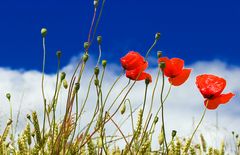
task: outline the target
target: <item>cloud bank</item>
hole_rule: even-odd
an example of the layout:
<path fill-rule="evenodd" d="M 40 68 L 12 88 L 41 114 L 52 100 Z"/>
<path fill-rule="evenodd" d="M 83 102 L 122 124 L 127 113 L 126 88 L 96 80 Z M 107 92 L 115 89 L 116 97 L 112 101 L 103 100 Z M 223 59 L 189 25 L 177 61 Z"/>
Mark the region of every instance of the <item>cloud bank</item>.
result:
<path fill-rule="evenodd" d="M 234 147 L 231 141 L 231 131 L 235 131 L 240 132 L 240 105 L 239 101 L 240 81 L 240 67 L 236 66 L 232 66 L 218 60 L 214 60 L 206 62 L 202 61 L 186 66 L 193 69 L 191 76 L 185 84 L 180 87 L 173 87 L 170 95 L 166 102 L 165 109 L 165 119 L 167 134 L 169 139 L 173 129 L 178 130 L 178 137 L 190 136 L 194 128 L 198 122 L 204 109 L 203 104 L 204 100 L 195 85 L 195 78 L 197 74 L 208 73 L 215 74 L 224 77 L 227 81 L 227 86 L 223 92 L 234 92 L 236 95 L 232 101 L 225 105 L 220 105 L 217 111 L 208 111 L 200 128 L 197 134 L 204 133 L 209 145 L 215 146 L 219 146 L 219 142 L 223 140 L 227 141 L 230 148 Z M 25 115 L 35 110 L 41 115 L 43 110 L 43 105 L 41 91 L 41 73 L 35 70 L 27 71 L 14 70 L 7 68 L 0 68 L 0 110 L 1 120 L 0 118 L 1 132 L 9 116 L 9 104 L 5 96 L 6 92 L 10 92 L 12 96 L 13 112 L 15 119 L 20 109 L 18 129 L 19 131 L 24 127 L 27 120 Z M 120 64 L 112 64 L 107 64 L 107 69 L 103 83 L 103 95 L 106 96 L 108 90 L 120 73 Z M 133 109 L 143 103 L 143 99 L 145 86 L 143 81 L 136 83 L 128 97 L 131 101 Z M 90 59 L 84 73 L 79 94 L 79 102 L 82 103 L 86 94 L 90 78 L 93 73 L 94 59 Z M 96 102 L 94 85 L 91 86 L 91 91 L 81 123 L 81 127 L 88 122 L 89 115 L 93 113 Z M 49 104 L 53 96 L 53 92 L 55 87 L 56 75 L 52 74 L 47 74 L 45 78 L 45 93 Z M 128 80 L 123 75 L 110 95 L 107 105 L 110 105 L 117 95 L 128 82 Z M 57 112 L 59 116 L 63 114 L 66 101 L 67 90 L 62 89 L 60 93 L 59 106 Z M 78 59 L 76 56 L 68 65 L 61 69 L 67 73 L 67 79 L 69 80 Z M 160 105 L 160 94 L 161 78 L 160 80 L 155 95 L 153 110 L 154 114 Z M 123 132 L 127 135 L 131 132 L 129 119 L 122 127 Z M 151 99 L 151 94 L 153 87 L 153 83 L 149 87 L 147 101 L 147 106 L 146 113 L 148 110 Z M 127 115 L 123 116 L 118 114 L 113 118 L 116 122 L 121 123 Z M 157 69 L 153 67 L 147 70 L 153 75 L 153 81 L 155 81 L 157 73 Z M 115 131 L 114 125 L 110 125 L 108 128 L 109 132 Z M 134 123 L 136 124 L 137 113 L 134 113 Z M 160 122 L 156 129 L 156 133 L 160 131 Z M 116 105 L 120 103 L 122 96 L 117 100 Z M 157 142 L 157 134 L 155 134 L 153 138 Z M 194 141 L 198 142 L 199 140 L 197 135 L 194 140 Z M 129 113 L 129 106 L 127 105 L 127 113 Z M 165 91 L 167 91 L 169 85 L 167 85 Z M 157 146 L 157 143 L 155 143 L 152 145 Z M 112 113 L 116 107 L 113 107 Z"/>

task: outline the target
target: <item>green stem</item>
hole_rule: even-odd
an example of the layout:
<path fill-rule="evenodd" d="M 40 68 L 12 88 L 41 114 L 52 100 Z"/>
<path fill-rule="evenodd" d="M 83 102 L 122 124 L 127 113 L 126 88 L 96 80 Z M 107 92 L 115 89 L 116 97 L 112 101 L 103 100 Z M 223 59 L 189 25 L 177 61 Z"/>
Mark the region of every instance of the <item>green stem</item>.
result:
<path fill-rule="evenodd" d="M 45 42 L 45 38 L 44 36 L 42 41 L 43 45 L 43 58 L 42 73 L 42 80 L 41 85 L 42 93 L 44 104 L 44 113 L 43 126 L 43 130 L 42 128 L 43 132 L 43 138 L 44 140 L 45 132 L 45 127 L 46 115 L 47 111 L 46 106 L 46 100 L 44 90 L 44 74 L 45 70 L 46 56 L 46 47 Z M 44 153 L 44 146 L 43 148 L 43 155 Z"/>
<path fill-rule="evenodd" d="M 202 122 L 207 110 L 208 100 L 205 106 L 205 108 L 202 115 L 200 120 L 192 134 L 189 141 L 189 146 L 190 146 L 193 138 L 200 125 Z M 188 150 L 187 148 L 186 152 Z"/>
<path fill-rule="evenodd" d="M 147 52 L 145 58 L 146 61 L 147 59 L 149 54 L 156 44 L 158 40 L 156 38 L 154 42 L 155 43 L 153 43 Z"/>
<path fill-rule="evenodd" d="M 162 113 L 161 112 L 162 116 L 162 127 L 163 131 L 164 141 L 166 149 L 166 153 L 168 154 L 168 150 L 166 137 L 165 130 L 164 117 L 164 113 L 163 102 L 164 104 L 163 99 L 163 94 L 165 83 L 165 77 L 163 71 L 162 72 L 162 85 L 160 97 L 161 99 Z"/>

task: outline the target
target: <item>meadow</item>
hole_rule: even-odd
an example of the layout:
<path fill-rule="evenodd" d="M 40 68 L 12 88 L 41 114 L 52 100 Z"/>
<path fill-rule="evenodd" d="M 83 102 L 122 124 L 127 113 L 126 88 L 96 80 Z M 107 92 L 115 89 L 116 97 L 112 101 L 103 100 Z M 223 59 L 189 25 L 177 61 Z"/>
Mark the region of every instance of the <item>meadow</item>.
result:
<path fill-rule="evenodd" d="M 96 155 L 100 154 L 111 155 L 189 155 L 205 154 L 209 155 L 240 154 L 240 138 L 237 132 L 232 131 L 232 147 L 224 139 L 219 147 L 209 146 L 204 134 L 196 134 L 199 128 L 203 123 L 208 111 L 215 111 L 219 106 L 224 106 L 237 94 L 223 91 L 227 86 L 227 81 L 218 75 L 203 72 L 195 77 L 195 83 L 191 83 L 192 86 L 197 88 L 202 97 L 202 113 L 197 114 L 200 117 L 195 120 L 195 125 L 190 136 L 184 137 L 178 134 L 178 129 L 173 129 L 169 131 L 168 123 L 165 119 L 166 113 L 166 105 L 170 97 L 174 98 L 171 94 L 173 89 L 181 89 L 182 85 L 188 82 L 189 77 L 192 76 L 192 68 L 185 68 L 185 60 L 177 57 L 169 58 L 167 54 L 161 51 L 154 53 L 153 50 L 161 39 L 161 33 L 157 32 L 152 37 L 153 43 L 146 52 L 144 56 L 136 51 L 126 51 L 122 56 L 117 63 L 121 66 L 122 70 L 115 80 L 109 85 L 105 85 L 106 73 L 112 68 L 108 68 L 108 61 L 103 58 L 102 48 L 104 37 L 98 35 L 97 29 L 100 22 L 105 1 L 94 0 L 94 12 L 87 39 L 82 46 L 84 52 L 70 75 L 65 72 L 61 68 L 61 60 L 65 54 L 60 51 L 55 52 L 58 66 L 54 85 L 55 89 L 52 93 L 52 99 L 46 98 L 46 79 L 45 74 L 47 51 L 47 40 L 48 32 L 47 28 L 42 28 L 39 34 L 42 38 L 43 56 L 42 64 L 41 87 L 41 93 L 42 101 L 35 101 L 42 105 L 43 112 L 38 113 L 39 109 L 32 110 L 25 116 L 24 129 L 18 132 L 19 115 L 14 116 L 12 98 L 15 94 L 6 93 L 6 99 L 9 104 L 9 118 L 5 125 L 1 127 L 3 131 L 0 136 L 0 154 L 5 155 L 59 155 Z M 98 48 L 98 56 L 93 65 L 87 66 L 92 52 L 91 47 L 95 40 Z M 156 66 L 157 73 L 154 75 L 148 71 L 148 63 L 150 55 L 156 58 Z M 132 107 L 132 101 L 129 97 L 129 93 L 133 93 L 136 98 L 141 98 L 141 101 L 137 107 Z M 59 114 L 59 102 L 64 90 L 64 108 Z M 134 94 L 135 88 L 140 84 L 143 85 L 142 94 Z M 84 78 L 86 70 L 90 70 L 91 74 L 88 78 Z M 87 85 L 87 89 L 83 89 L 81 85 Z M 121 79 L 127 80 L 126 84 L 121 81 Z M 114 89 L 119 86 L 121 86 L 121 89 Z M 197 135 L 199 140 L 195 139 Z"/>

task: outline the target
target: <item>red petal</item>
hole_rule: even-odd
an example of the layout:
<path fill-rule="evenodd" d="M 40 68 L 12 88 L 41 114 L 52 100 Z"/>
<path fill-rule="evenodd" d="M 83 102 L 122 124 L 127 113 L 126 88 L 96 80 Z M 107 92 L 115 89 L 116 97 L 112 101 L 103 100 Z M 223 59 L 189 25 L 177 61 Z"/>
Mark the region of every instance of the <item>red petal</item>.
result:
<path fill-rule="evenodd" d="M 163 58 L 159 58 L 159 62 L 165 62 L 166 66 L 164 69 L 164 73 L 167 77 L 171 77 L 172 78 L 180 74 L 182 71 L 184 65 L 184 61 L 182 59 L 176 58 L 169 59 L 166 57 L 161 57 Z"/>
<path fill-rule="evenodd" d="M 129 52 L 125 55 L 125 56 L 120 59 L 121 63 L 123 68 L 127 70 L 131 70 L 136 68 L 144 64 L 145 63 L 144 58 L 137 52 L 131 51 Z"/>
<path fill-rule="evenodd" d="M 185 82 L 188 78 L 191 72 L 191 69 L 183 69 L 181 73 L 177 76 L 173 78 L 169 78 L 169 82 L 173 85 L 175 86 L 179 86 Z"/>
<path fill-rule="evenodd" d="M 217 105 L 224 104 L 230 101 L 233 96 L 235 96 L 235 94 L 231 93 L 227 93 L 229 94 L 222 94 L 219 96 L 212 99 L 205 100 L 205 103 L 204 103 L 206 107 L 206 104 L 207 106 L 207 108 L 212 110 L 217 108 L 219 106 Z M 208 102 L 208 106 L 207 104 L 207 100 Z"/>
<path fill-rule="evenodd" d="M 151 75 L 145 72 L 143 72 L 140 74 L 141 73 L 135 70 L 129 70 L 131 71 L 126 71 L 126 77 L 130 78 L 129 79 L 138 81 L 147 79 L 151 80 L 149 81 L 152 82 L 152 78 Z"/>
<path fill-rule="evenodd" d="M 222 78 L 218 77 L 214 75 L 207 74 L 203 74 L 196 77 L 196 84 L 201 93 L 204 97 L 205 98 L 211 99 L 211 98 L 219 96 L 222 92 L 226 85 L 226 80 Z"/>

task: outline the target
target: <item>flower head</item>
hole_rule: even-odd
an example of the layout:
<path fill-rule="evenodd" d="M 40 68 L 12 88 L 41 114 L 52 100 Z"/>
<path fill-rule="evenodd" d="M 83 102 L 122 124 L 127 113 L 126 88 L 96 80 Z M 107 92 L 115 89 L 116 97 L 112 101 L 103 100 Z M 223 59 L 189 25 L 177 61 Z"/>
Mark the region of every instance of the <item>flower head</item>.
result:
<path fill-rule="evenodd" d="M 222 94 L 223 91 L 226 86 L 226 80 L 220 77 L 214 75 L 208 74 L 204 74 L 196 77 L 196 84 L 201 93 L 205 99 L 206 99 L 204 103 L 207 108 L 212 110 L 217 108 L 220 104 L 224 104 L 230 101 L 230 99 L 235 95 L 232 93 Z"/>
<path fill-rule="evenodd" d="M 167 57 L 162 57 L 158 60 L 160 64 L 160 62 L 164 62 L 165 64 L 165 68 L 163 69 L 164 75 L 168 77 L 170 79 L 168 79 L 171 84 L 175 86 L 179 86 L 185 82 L 188 78 L 191 72 L 191 69 L 185 69 L 184 66 L 184 60 L 183 60 L 179 58 L 174 58 L 170 59 Z"/>
<path fill-rule="evenodd" d="M 139 53 L 134 51 L 130 51 L 123 57 L 120 60 L 122 66 L 126 71 L 126 77 L 130 78 L 128 79 L 136 80 L 138 81 L 147 79 L 150 80 L 151 83 L 152 79 L 151 75 L 145 72 L 143 72 L 147 69 L 148 65 L 148 62 L 144 60 L 144 59 Z"/>

